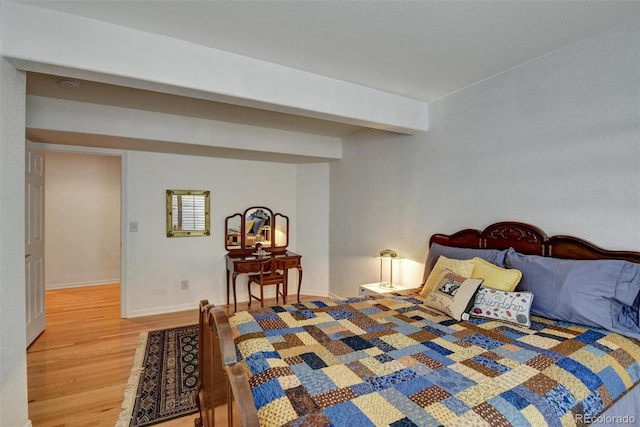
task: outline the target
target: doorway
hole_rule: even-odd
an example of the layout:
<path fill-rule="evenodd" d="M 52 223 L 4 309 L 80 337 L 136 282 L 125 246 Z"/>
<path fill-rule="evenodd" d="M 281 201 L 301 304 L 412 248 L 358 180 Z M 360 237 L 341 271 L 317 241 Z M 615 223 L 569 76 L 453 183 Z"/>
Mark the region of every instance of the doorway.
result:
<path fill-rule="evenodd" d="M 28 143 L 44 153 L 45 161 L 44 222 L 45 284 L 39 292 L 44 303 L 44 289 L 51 290 L 99 285 L 117 284 L 120 295 L 119 301 L 120 317 L 126 318 L 126 290 L 125 262 L 126 236 L 122 226 L 124 215 L 124 193 L 126 178 L 126 153 L 116 150 L 35 143 Z M 40 332 L 46 328 L 43 321 Z M 47 311 L 45 303 L 42 311 Z"/>
<path fill-rule="evenodd" d="M 120 283 L 121 160 L 119 156 L 84 153 L 45 150 L 45 286 L 46 290 Z"/>

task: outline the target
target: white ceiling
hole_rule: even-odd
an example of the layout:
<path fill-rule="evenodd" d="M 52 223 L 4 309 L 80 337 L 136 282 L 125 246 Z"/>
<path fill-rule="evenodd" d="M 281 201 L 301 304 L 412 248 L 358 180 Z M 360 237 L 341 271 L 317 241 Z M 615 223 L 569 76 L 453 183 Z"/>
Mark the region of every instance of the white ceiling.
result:
<path fill-rule="evenodd" d="M 500 1 L 155 1 L 48 1 L 18 0 L 26 3 L 179 39 L 406 96 L 431 101 L 580 40 L 631 20 L 640 19 L 640 1 L 538 1 L 522 0 Z M 266 127 L 271 120 L 275 127 L 297 126 L 312 133 L 340 136 L 353 132 L 354 126 L 304 119 L 297 124 L 282 125 L 292 117 L 279 113 L 270 113 L 257 121 Z M 247 120 L 254 114 L 247 108 L 235 107 L 240 119 L 227 112 L 221 120 Z M 44 94 L 42 75 L 30 77 L 30 93 Z M 104 103 L 123 103 L 124 96 L 120 96 Z M 156 106 L 163 105 L 156 100 L 145 103 Z"/>

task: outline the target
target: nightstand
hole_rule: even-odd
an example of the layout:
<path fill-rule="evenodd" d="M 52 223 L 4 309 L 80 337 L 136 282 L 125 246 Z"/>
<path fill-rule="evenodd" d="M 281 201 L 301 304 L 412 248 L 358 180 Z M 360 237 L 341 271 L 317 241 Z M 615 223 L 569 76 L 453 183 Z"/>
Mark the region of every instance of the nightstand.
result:
<path fill-rule="evenodd" d="M 375 295 L 388 293 L 402 291 L 408 289 L 408 288 L 395 284 L 393 288 L 386 288 L 380 287 L 378 282 L 373 283 L 365 284 L 359 286 L 359 296 L 371 295 Z"/>

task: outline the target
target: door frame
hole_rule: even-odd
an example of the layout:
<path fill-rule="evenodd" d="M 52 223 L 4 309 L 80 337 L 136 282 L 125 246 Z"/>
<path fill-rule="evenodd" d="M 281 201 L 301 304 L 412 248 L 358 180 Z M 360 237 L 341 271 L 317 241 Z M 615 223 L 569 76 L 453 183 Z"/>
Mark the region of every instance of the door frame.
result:
<path fill-rule="evenodd" d="M 50 151 L 70 153 L 103 155 L 120 157 L 121 174 L 120 193 L 121 200 L 120 207 L 120 302 L 120 318 L 128 318 L 128 301 L 127 297 L 128 271 L 128 266 L 127 262 L 128 258 L 128 208 L 127 204 L 128 172 L 128 151 L 113 149 L 94 147 L 44 143 L 32 141 L 35 146 L 40 148 L 45 151 Z"/>

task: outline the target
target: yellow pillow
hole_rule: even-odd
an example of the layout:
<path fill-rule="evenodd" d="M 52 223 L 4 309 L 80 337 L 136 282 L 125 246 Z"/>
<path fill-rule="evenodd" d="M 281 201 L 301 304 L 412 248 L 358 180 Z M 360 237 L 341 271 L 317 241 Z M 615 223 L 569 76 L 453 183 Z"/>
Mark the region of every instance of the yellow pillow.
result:
<path fill-rule="evenodd" d="M 475 265 L 470 278 L 480 278 L 484 279 L 483 286 L 509 292 L 513 291 L 522 278 L 522 271 L 515 269 L 507 269 L 499 267 L 479 257 L 475 257 L 471 260 Z"/>
<path fill-rule="evenodd" d="M 473 260 L 465 260 L 449 259 L 444 256 L 440 256 L 435 264 L 428 277 L 423 288 L 420 293 L 420 295 L 425 296 L 429 295 L 441 277 L 445 269 L 447 269 L 459 275 L 466 277 L 471 277 L 475 265 Z"/>

